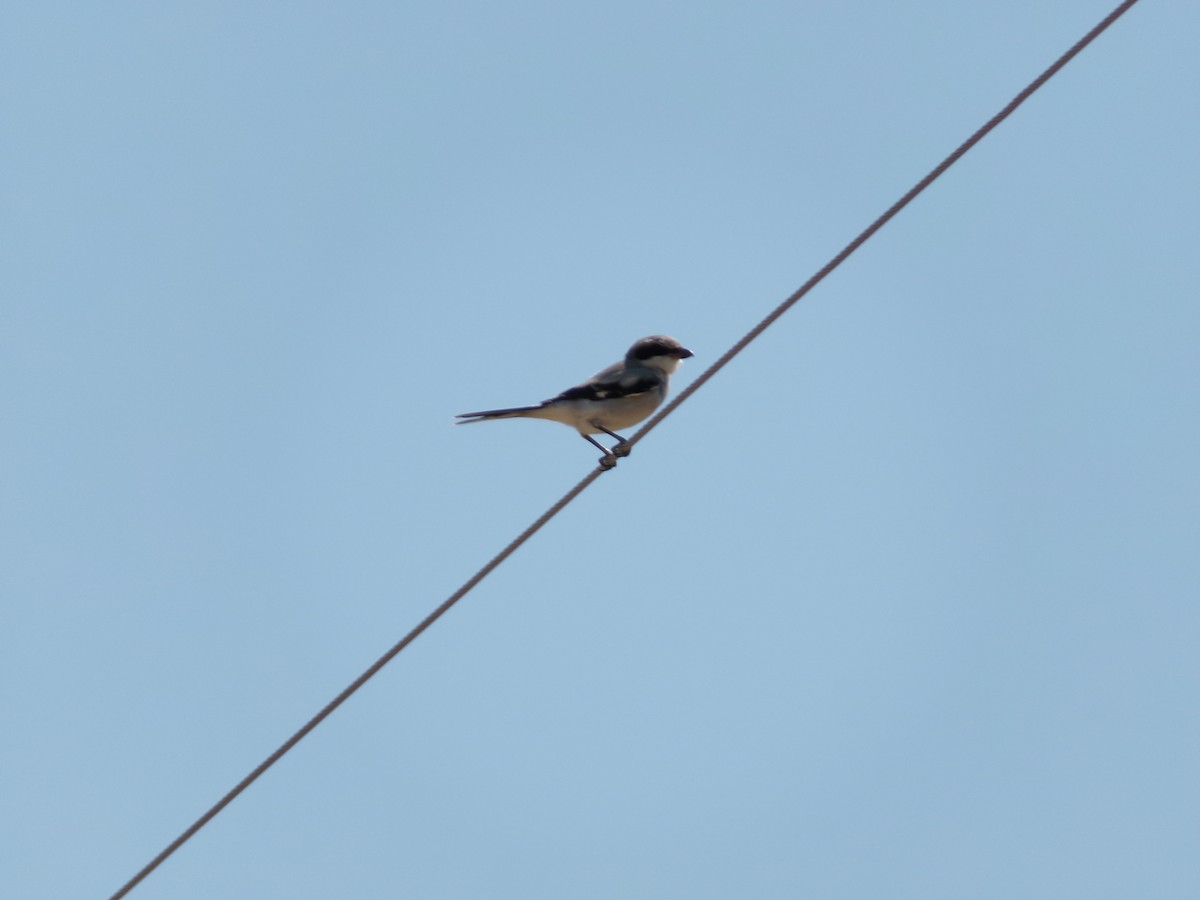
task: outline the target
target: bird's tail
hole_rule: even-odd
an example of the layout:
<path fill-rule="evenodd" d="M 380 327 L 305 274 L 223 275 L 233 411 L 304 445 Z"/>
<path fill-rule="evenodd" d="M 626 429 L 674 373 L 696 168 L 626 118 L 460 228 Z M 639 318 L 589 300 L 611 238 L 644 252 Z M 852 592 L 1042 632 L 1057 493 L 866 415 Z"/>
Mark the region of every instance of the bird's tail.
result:
<path fill-rule="evenodd" d="M 456 424 L 468 424 L 496 419 L 527 416 L 543 408 L 540 404 L 538 405 L 499 409 L 465 413 L 456 415 Z"/>

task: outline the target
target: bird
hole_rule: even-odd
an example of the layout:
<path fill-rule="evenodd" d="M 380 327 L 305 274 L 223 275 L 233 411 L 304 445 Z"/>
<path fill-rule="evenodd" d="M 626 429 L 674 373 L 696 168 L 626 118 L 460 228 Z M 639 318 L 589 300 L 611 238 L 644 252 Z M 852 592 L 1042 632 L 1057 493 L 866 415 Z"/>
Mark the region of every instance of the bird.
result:
<path fill-rule="evenodd" d="M 666 335 L 653 335 L 636 341 L 621 361 L 602 370 L 588 380 L 536 405 L 487 410 L 458 414 L 456 424 L 466 424 L 508 418 L 535 418 L 560 422 L 576 429 L 581 436 L 603 452 L 599 462 L 602 468 L 609 469 L 616 465 L 617 458 L 629 456 L 628 440 L 616 432 L 637 424 L 650 416 L 666 397 L 670 375 L 676 371 L 681 361 L 695 355 L 677 340 Z M 591 436 L 602 432 L 617 440 L 610 450 Z"/>

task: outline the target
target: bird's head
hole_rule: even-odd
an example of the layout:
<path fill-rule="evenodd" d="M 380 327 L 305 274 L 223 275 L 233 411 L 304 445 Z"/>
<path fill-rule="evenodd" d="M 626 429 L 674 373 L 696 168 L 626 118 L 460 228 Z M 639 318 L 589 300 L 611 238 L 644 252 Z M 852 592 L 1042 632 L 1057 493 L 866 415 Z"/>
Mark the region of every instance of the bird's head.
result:
<path fill-rule="evenodd" d="M 661 334 L 640 339 L 632 346 L 626 356 L 627 361 L 658 369 L 667 374 L 675 373 L 681 360 L 691 357 L 695 355 L 673 338 Z"/>

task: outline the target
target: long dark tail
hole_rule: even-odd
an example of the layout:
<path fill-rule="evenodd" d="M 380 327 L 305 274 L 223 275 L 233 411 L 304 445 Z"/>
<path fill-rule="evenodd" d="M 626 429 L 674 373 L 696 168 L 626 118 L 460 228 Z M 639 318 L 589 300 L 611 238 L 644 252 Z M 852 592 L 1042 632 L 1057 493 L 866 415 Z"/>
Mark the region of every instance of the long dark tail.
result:
<path fill-rule="evenodd" d="M 459 414 L 455 417 L 458 421 L 454 424 L 468 424 L 495 419 L 524 416 L 541 408 L 541 404 L 537 405 L 490 410 Z"/>

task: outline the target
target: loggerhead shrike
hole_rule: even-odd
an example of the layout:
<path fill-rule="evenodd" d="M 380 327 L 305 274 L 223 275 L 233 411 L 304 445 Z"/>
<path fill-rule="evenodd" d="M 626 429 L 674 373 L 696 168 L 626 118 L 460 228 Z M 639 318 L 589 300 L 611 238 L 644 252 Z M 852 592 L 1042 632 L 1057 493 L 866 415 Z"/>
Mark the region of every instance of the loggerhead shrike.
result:
<path fill-rule="evenodd" d="M 646 419 L 661 404 L 667 393 L 669 376 L 676 371 L 681 360 L 692 357 L 693 353 L 671 337 L 657 335 L 641 339 L 630 348 L 623 361 L 608 367 L 587 381 L 537 405 L 458 414 L 458 425 L 495 419 L 518 417 L 538 418 L 560 422 L 576 429 L 582 437 L 603 451 L 604 455 L 599 461 L 604 469 L 615 467 L 617 458 L 629 455 L 627 440 L 615 431 L 628 428 Z M 590 436 L 604 432 L 619 442 L 610 450 Z"/>

